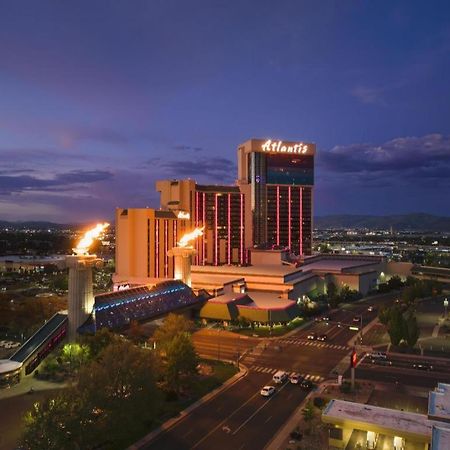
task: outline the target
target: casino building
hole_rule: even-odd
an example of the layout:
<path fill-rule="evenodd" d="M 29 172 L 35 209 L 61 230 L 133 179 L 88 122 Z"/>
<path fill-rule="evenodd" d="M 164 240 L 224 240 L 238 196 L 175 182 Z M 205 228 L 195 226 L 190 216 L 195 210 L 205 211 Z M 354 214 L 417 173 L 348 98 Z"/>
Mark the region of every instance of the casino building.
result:
<path fill-rule="evenodd" d="M 156 187 L 160 195 L 160 206 L 162 211 L 171 211 L 177 216 L 186 217 L 191 228 L 204 226 L 204 236 L 196 241 L 197 254 L 195 258 L 195 265 L 213 265 L 234 264 L 245 265 L 251 262 L 249 258 L 249 249 L 256 247 L 288 249 L 291 254 L 301 257 L 311 255 L 312 245 L 312 226 L 315 144 L 252 139 L 240 145 L 237 150 L 238 166 L 238 178 L 235 186 L 207 185 L 199 185 L 193 180 L 157 180 Z"/>
<path fill-rule="evenodd" d="M 292 253 L 300 256 L 311 255 L 312 245 L 312 227 L 315 144 L 252 139 L 238 146 L 238 179 L 237 183 L 246 200 L 246 243 L 251 247 L 287 248 Z"/>

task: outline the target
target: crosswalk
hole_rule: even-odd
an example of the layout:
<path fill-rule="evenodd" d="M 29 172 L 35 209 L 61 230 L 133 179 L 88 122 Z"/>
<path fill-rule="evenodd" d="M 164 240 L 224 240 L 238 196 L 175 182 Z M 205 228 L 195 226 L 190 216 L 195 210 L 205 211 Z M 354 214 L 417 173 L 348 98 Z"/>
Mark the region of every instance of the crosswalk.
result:
<path fill-rule="evenodd" d="M 290 372 L 288 376 L 295 374 L 299 375 L 303 378 L 314 382 L 322 382 L 324 379 L 324 377 L 317 375 L 307 374 L 294 372 Z M 256 372 L 269 374 L 273 375 L 280 369 L 276 369 L 272 368 L 253 365 L 249 368 Z"/>
<path fill-rule="evenodd" d="M 281 341 L 283 343 L 296 345 L 309 346 L 321 348 L 326 348 L 338 350 L 350 350 L 350 347 L 345 346 L 336 344 L 330 344 L 322 342 L 315 341 L 303 339 L 286 339 Z"/>

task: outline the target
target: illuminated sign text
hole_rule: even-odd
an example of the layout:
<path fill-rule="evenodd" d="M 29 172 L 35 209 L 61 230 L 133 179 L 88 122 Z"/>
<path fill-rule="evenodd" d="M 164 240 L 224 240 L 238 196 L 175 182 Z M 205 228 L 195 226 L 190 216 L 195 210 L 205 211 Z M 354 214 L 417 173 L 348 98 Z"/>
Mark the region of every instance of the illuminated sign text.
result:
<path fill-rule="evenodd" d="M 261 148 L 263 152 L 282 153 L 304 154 L 308 152 L 308 147 L 305 143 L 300 143 L 293 145 L 284 145 L 282 141 L 273 141 L 269 139 L 263 144 Z"/>

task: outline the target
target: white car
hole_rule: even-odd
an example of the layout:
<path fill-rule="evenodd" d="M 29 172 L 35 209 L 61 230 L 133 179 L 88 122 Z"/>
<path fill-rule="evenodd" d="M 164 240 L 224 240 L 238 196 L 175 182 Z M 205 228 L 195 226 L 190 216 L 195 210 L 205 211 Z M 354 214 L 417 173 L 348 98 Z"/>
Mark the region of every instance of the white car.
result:
<path fill-rule="evenodd" d="M 275 390 L 275 387 L 271 386 L 265 386 L 261 389 L 260 393 L 262 396 L 269 397 L 274 394 Z"/>
<path fill-rule="evenodd" d="M 317 338 L 317 334 L 315 332 L 311 332 L 313 333 L 310 333 L 307 335 L 307 339 L 310 340 L 315 340 Z"/>
<path fill-rule="evenodd" d="M 293 384 L 298 384 L 302 381 L 302 377 L 300 375 L 296 374 L 292 374 L 289 378 L 290 383 Z"/>

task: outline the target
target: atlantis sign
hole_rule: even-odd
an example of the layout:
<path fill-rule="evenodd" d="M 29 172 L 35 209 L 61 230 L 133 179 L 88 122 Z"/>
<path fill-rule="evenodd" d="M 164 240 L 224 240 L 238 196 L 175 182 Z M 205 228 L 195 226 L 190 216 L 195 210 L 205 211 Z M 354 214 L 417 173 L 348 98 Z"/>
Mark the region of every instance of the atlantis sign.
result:
<path fill-rule="evenodd" d="M 293 145 L 286 145 L 281 141 L 273 141 L 269 139 L 260 147 L 263 152 L 280 153 L 305 154 L 308 152 L 308 147 L 306 144 L 300 143 Z"/>

